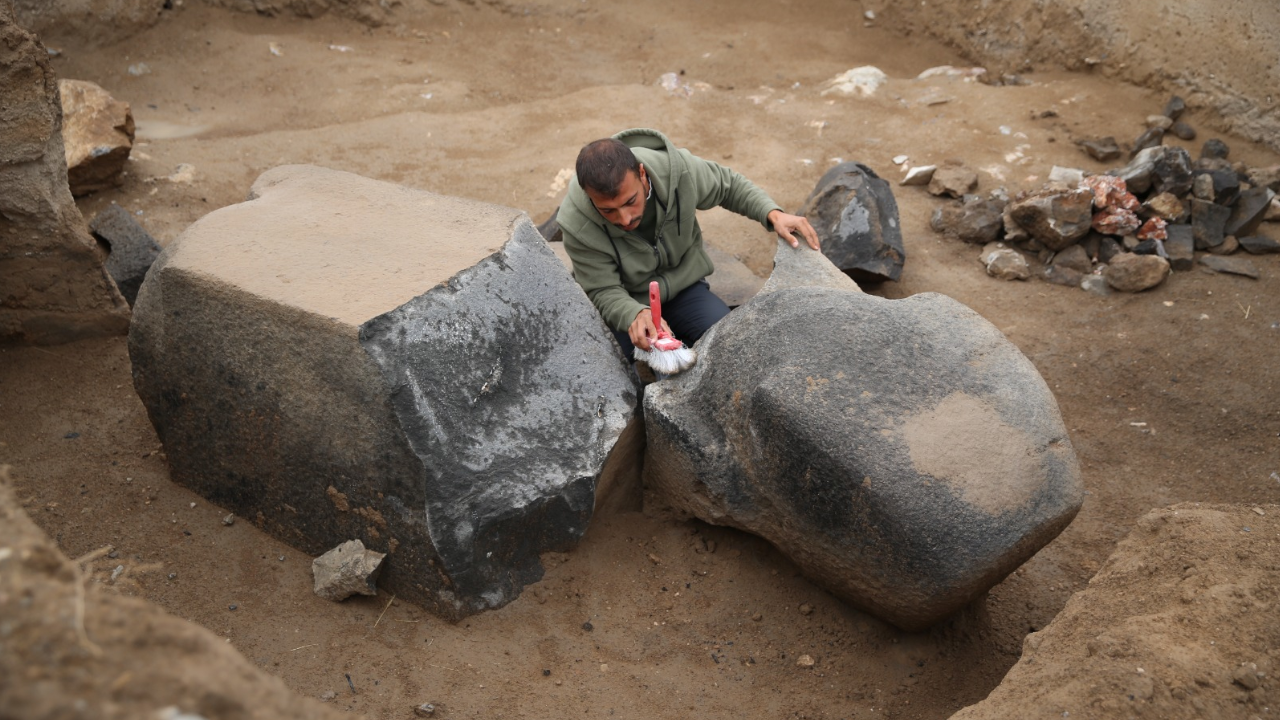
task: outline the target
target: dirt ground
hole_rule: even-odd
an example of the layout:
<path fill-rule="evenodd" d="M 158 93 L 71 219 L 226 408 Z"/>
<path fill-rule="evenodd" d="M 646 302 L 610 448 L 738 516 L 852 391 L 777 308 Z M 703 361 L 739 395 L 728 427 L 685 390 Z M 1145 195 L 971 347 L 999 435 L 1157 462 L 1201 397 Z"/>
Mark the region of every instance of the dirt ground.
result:
<path fill-rule="evenodd" d="M 576 551 L 546 558 L 546 578 L 500 610 L 451 626 L 387 595 L 332 604 L 311 593 L 310 558 L 278 542 L 169 481 L 159 442 L 132 387 L 124 337 L 49 348 L 0 347 L 0 462 L 11 464 L 17 496 L 33 519 L 73 558 L 111 545 L 116 556 L 93 564 L 104 589 L 141 597 L 213 631 L 297 692 L 372 718 L 412 717 L 412 707 L 430 701 L 444 718 L 648 717 L 943 718 L 985 697 L 1020 657 L 1024 637 L 1048 624 L 1148 510 L 1184 501 L 1257 505 L 1280 503 L 1280 256 L 1252 257 L 1261 280 L 1185 271 L 1145 294 L 1102 297 L 1041 282 L 1001 282 L 985 276 L 974 248 L 946 240 L 927 229 L 936 200 L 918 188 L 896 188 L 908 258 L 902 281 L 872 290 L 889 298 L 939 291 L 972 307 L 1002 330 L 1033 361 L 1057 396 L 1089 489 L 1082 512 L 1065 532 L 971 609 L 925 633 L 906 634 L 852 609 L 810 584 L 767 543 L 742 533 L 675 518 L 650 496 L 644 512 L 598 516 Z M 584 142 L 632 126 L 657 126 L 682 146 L 744 172 L 788 208 L 797 209 L 824 170 L 838 159 L 861 161 L 892 180 L 900 176 L 891 158 L 905 153 L 915 165 L 957 159 L 980 171 L 981 191 L 1036 187 L 1054 164 L 1101 171 L 1072 141 L 1103 134 L 1132 140 L 1167 96 L 1085 74 L 1031 73 L 1029 85 L 997 87 L 950 78 L 912 79 L 927 67 L 964 62 L 947 48 L 870 23 L 845 0 L 810 0 L 785 4 L 661 0 L 641 6 L 553 0 L 535 5 L 445 5 L 374 30 L 339 18 L 269 18 L 180 5 L 153 28 L 123 43 L 91 49 L 47 36 L 60 76 L 95 81 L 132 105 L 140 134 L 124 187 L 80 200 L 86 219 L 113 201 L 125 207 L 164 244 L 208 211 L 242 200 L 254 178 L 276 164 L 306 162 L 523 209 L 539 222 L 556 208 L 564 186 L 556 181 Z M 714 211 L 703 219 L 708 240 L 767 275 L 775 242 L 757 224 Z M 824 80 L 869 63 L 893 78 L 871 98 L 823 95 Z M 1273 151 L 1227 136 L 1233 158 L 1264 166 L 1280 161 Z M 671 94 L 657 83 L 664 72 L 679 72 L 690 93 Z M 112 583 L 115 565 L 134 569 Z"/>

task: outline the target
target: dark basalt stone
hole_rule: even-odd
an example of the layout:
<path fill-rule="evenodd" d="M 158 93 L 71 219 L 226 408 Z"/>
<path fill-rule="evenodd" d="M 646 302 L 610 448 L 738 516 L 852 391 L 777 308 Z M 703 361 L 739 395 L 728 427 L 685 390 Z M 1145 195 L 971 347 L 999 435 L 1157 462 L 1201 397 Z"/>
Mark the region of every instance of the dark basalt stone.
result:
<path fill-rule="evenodd" d="M 859 283 L 874 283 L 899 279 L 906 259 L 897 205 L 889 184 L 868 167 L 857 162 L 846 162 L 833 167 L 822 176 L 798 213 L 810 220 L 820 239 L 822 251 L 837 267 Z"/>

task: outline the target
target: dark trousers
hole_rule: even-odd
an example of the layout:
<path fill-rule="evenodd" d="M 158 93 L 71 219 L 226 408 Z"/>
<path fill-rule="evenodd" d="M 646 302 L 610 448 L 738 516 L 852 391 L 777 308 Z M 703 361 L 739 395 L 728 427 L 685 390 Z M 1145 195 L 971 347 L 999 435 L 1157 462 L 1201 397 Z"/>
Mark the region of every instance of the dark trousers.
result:
<path fill-rule="evenodd" d="M 704 278 L 672 298 L 662 303 L 662 317 L 667 322 L 676 338 L 680 340 L 687 346 L 693 346 L 711 326 L 728 314 L 730 310 L 724 302 L 710 291 L 709 285 Z M 635 348 L 627 331 L 615 331 L 615 335 L 628 361 L 634 361 Z"/>

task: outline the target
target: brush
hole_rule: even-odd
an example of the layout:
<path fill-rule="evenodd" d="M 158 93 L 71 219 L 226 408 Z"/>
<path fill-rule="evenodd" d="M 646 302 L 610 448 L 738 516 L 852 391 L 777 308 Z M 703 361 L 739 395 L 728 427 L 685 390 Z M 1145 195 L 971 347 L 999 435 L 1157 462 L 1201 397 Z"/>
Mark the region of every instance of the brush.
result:
<path fill-rule="evenodd" d="M 637 348 L 635 352 L 635 359 L 645 361 L 655 373 L 664 376 L 676 374 L 692 366 L 697 360 L 696 352 L 689 348 L 663 328 L 659 285 L 657 281 L 652 281 L 649 288 L 650 308 L 653 322 L 658 334 L 650 343 L 651 349 L 647 351 Z"/>

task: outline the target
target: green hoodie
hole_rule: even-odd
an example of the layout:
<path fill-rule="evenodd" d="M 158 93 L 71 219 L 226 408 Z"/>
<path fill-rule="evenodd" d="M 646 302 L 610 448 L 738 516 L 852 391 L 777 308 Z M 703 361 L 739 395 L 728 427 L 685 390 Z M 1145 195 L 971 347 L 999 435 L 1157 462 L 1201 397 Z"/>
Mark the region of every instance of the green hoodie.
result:
<path fill-rule="evenodd" d="M 556 218 L 563 232 L 564 247 L 573 262 L 574 276 L 611 329 L 625 332 L 639 313 L 648 307 L 648 284 L 657 279 L 664 302 L 713 272 L 713 265 L 706 254 L 695 212 L 719 206 L 760 222 L 766 229 L 773 230 L 766 217 L 773 209 L 781 209 L 765 192 L 737 172 L 673 146 L 661 132 L 649 129 L 630 129 L 613 136 L 630 146 L 653 186 L 652 202 L 656 203 L 657 217 L 654 237 L 646 238 L 634 231 L 625 231 L 604 219 L 574 177 Z"/>

